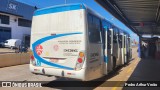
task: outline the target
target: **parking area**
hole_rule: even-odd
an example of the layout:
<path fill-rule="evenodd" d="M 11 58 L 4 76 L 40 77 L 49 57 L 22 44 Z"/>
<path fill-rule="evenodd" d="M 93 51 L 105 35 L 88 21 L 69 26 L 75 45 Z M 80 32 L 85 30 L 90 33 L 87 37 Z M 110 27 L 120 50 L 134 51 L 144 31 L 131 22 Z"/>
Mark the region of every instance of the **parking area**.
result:
<path fill-rule="evenodd" d="M 0 48 L 0 62 L 4 62 L 2 63 L 0 63 L 0 68 L 12 66 L 25 64 L 29 64 L 30 56 L 29 52 L 19 52 L 18 54 L 18 51 L 17 53 L 15 49 L 5 48 Z"/>
<path fill-rule="evenodd" d="M 27 2 L 26 0 L 1 0 L 0 13 L 0 86 L 0 90 L 53 90 L 160 90 L 160 13 L 160 0 L 87 0 L 64 0 L 64 2 L 57 1 L 55 2 L 45 1 L 40 0 L 36 3 L 31 0 Z M 93 81 L 80 81 L 76 79 L 89 80 Z M 30 62 L 33 66 L 30 72 Z M 29 49 L 30 46 L 32 50 Z M 80 4 L 73 4 L 78 3 Z"/>
<path fill-rule="evenodd" d="M 0 81 L 25 81 L 23 82 L 30 81 L 46 81 L 42 83 L 42 87 L 41 88 L 37 87 L 39 88 L 0 88 L 0 89 L 7 90 L 19 90 L 23 89 L 38 90 L 61 90 L 65 89 L 70 90 L 74 89 L 75 90 L 113 90 L 133 90 L 136 88 L 132 87 L 130 88 L 122 87 L 118 87 L 120 83 L 118 82 L 117 81 L 131 81 L 136 80 L 134 81 L 143 80 L 155 80 L 155 78 L 157 78 L 159 74 L 153 71 L 152 69 L 156 70 L 160 69 L 160 68 L 158 65 L 160 61 L 140 60 L 142 59 L 138 58 L 137 52 L 137 48 L 133 48 L 133 60 L 127 65 L 118 69 L 114 72 L 104 77 L 99 80 L 103 80 L 105 82 L 98 83 L 96 86 L 92 87 L 55 87 L 53 84 L 58 81 L 70 81 L 70 79 L 64 78 L 57 78 L 54 76 L 50 76 L 36 75 L 31 73 L 29 69 L 29 64 L 20 65 L 8 67 L 2 68 L 0 68 L 0 72 L 4 74 L 0 74 Z M 114 84 L 112 87 L 107 87 L 103 86 L 105 85 L 107 81 L 116 81 L 115 83 Z M 135 89 L 138 90 L 146 90 L 146 89 L 147 88 L 137 88 Z M 155 88 L 155 90 L 159 90 L 159 88 Z M 148 67 L 149 64 L 152 67 Z M 151 62 L 155 64 L 150 64 Z M 154 74 L 149 74 L 149 73 L 153 73 Z M 151 89 L 147 89 L 148 90 L 150 90 Z M 146 74 L 148 75 L 143 75 Z"/>
<path fill-rule="evenodd" d="M 160 61 L 158 60 L 146 59 L 142 59 L 138 57 L 137 51 L 137 47 L 134 47 L 132 52 L 133 52 L 132 56 L 133 56 L 132 62 L 131 60 L 130 63 L 124 66 L 119 68 L 115 71 L 106 76 L 99 79 L 98 80 L 104 82 L 99 82 L 93 87 L 62 87 L 64 83 L 62 83 L 61 87 L 56 87 L 54 86 L 55 82 L 60 81 L 64 81 L 62 82 L 69 81 L 73 81 L 73 79 L 63 78 L 58 78 L 54 76 L 47 76 L 36 74 L 31 73 L 29 69 L 29 64 L 25 64 L 21 65 L 12 66 L 0 68 L 0 72 L 4 74 L 0 74 L 0 81 L 18 81 L 25 82 L 34 81 L 38 81 L 42 83 L 42 87 L 31 88 L 25 87 L 27 88 L 16 88 L 18 87 L 12 88 L 0 88 L 0 90 L 19 90 L 23 89 L 36 90 L 73 90 L 71 89 L 80 90 L 121 90 L 153 90 L 153 88 L 141 87 L 120 87 L 121 83 L 122 85 L 121 80 L 122 82 L 131 81 L 155 81 L 159 80 L 160 73 L 158 71 L 160 68 L 159 63 L 160 65 Z M 112 85 L 112 87 L 105 86 L 106 84 L 106 82 L 113 82 L 111 81 L 115 81 Z M 159 87 L 155 87 L 154 90 L 160 90 L 160 88 Z M 27 54 L 23 53 L 22 52 L 21 57 L 26 55 Z M 70 82 L 65 82 L 68 83 Z M 23 58 L 22 60 L 24 60 Z M 12 57 L 13 59 L 13 56 Z"/>
<path fill-rule="evenodd" d="M 10 53 L 14 53 L 16 51 L 9 48 L 0 48 L 0 54 Z"/>
<path fill-rule="evenodd" d="M 18 81 L 23 82 L 38 81 L 42 83 L 42 87 L 31 88 L 25 87 L 27 88 L 16 88 L 18 87 L 10 88 L 0 88 L 0 90 L 19 90 L 23 89 L 36 90 L 73 90 L 71 89 L 80 90 L 121 90 L 153 90 L 153 88 L 141 87 L 120 87 L 121 84 L 122 86 L 121 80 L 122 82 L 131 81 L 155 81 L 159 80 L 160 73 L 158 72 L 160 68 L 159 63 L 160 65 L 160 61 L 158 60 L 146 59 L 142 59 L 138 57 L 137 51 L 137 47 L 134 47 L 133 50 L 133 55 L 132 53 L 133 58 L 131 62 L 130 60 L 130 63 L 124 66 L 119 68 L 115 71 L 106 76 L 99 79 L 97 80 L 102 82 L 99 82 L 95 85 L 91 87 L 68 87 L 62 87 L 65 82 L 66 83 L 71 83 L 66 81 L 72 81 L 75 79 L 62 78 L 58 78 L 54 76 L 47 76 L 36 74 L 31 73 L 29 69 L 29 64 L 25 64 L 21 65 L 12 66 L 0 68 L 0 72 L 4 74 L 0 74 L 0 81 Z M 62 85 L 60 85 L 61 87 L 59 87 L 55 86 L 55 82 L 57 82 L 58 81 L 63 81 Z M 111 82 L 114 81 L 110 87 L 106 86 L 107 81 L 108 82 Z M 158 87 L 154 87 L 154 90 L 160 90 L 160 88 Z M 24 52 L 23 55 L 21 53 L 21 56 L 27 56 L 26 55 Z M 85 85 L 84 83 L 81 84 Z M 23 58 L 22 60 L 24 60 Z M 73 81 L 72 83 L 74 83 Z M 12 57 L 13 59 L 13 56 Z"/>

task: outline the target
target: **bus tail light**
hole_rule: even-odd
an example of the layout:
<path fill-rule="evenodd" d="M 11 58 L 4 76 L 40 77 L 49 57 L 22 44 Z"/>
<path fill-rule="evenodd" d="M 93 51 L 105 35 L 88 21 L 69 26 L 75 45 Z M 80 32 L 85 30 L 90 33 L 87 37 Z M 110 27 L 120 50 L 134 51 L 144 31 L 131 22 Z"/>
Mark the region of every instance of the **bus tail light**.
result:
<path fill-rule="evenodd" d="M 77 60 L 75 70 L 80 70 L 82 68 L 85 58 L 85 56 L 83 52 L 80 52 Z"/>
<path fill-rule="evenodd" d="M 78 63 L 82 63 L 83 62 L 82 58 L 78 58 Z"/>
<path fill-rule="evenodd" d="M 30 60 L 31 63 L 33 63 L 31 64 L 35 66 L 36 64 L 36 63 L 35 59 L 33 55 L 31 55 Z"/>
<path fill-rule="evenodd" d="M 32 54 L 31 56 L 31 60 L 33 61 L 34 60 L 34 56 Z"/>

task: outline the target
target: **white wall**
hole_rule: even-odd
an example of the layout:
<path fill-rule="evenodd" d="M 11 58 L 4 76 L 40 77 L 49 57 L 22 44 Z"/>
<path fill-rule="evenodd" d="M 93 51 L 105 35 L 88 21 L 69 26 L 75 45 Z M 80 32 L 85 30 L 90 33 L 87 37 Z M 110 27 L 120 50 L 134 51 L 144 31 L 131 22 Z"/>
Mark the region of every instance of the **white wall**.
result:
<path fill-rule="evenodd" d="M 2 14 L 4 15 L 10 16 L 10 24 L 9 25 L 5 24 L 1 24 L 0 22 L 0 26 L 5 27 L 10 27 L 11 29 L 11 38 L 14 39 L 19 39 L 23 40 L 23 35 L 26 35 L 24 34 L 30 35 L 31 31 L 31 28 L 30 27 L 26 27 L 18 26 L 18 18 L 20 18 L 20 17 L 6 14 Z M 15 18 L 17 20 L 15 23 Z M 0 13 L 1 14 L 3 13 Z"/>

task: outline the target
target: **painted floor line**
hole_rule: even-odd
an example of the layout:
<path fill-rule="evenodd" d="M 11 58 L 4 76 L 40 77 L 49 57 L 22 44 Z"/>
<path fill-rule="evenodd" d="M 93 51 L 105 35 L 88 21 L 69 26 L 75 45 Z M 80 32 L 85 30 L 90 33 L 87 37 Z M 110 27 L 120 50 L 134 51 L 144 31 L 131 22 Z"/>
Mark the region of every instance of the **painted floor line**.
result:
<path fill-rule="evenodd" d="M 122 82 L 117 82 L 116 85 L 110 90 L 116 90 L 121 83 Z M 122 81 L 121 79 L 120 81 Z"/>

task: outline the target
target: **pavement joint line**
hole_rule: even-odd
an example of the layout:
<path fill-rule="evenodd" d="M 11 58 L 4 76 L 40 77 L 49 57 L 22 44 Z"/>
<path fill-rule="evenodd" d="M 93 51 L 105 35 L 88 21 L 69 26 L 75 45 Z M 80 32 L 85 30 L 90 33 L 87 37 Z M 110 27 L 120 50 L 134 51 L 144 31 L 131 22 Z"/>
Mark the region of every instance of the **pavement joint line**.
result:
<path fill-rule="evenodd" d="M 127 73 L 131 71 L 133 66 L 132 65 L 136 66 L 133 64 L 137 64 L 138 63 L 138 59 L 136 59 L 134 63 L 133 61 L 131 66 L 131 64 L 128 66 L 129 70 L 128 68 Z M 121 82 L 117 82 L 116 85 L 110 90 L 117 90 L 118 87 L 117 87 L 120 83 Z M 131 75 L 127 76 L 127 78 L 131 77 L 129 76 Z M 120 81 L 122 81 L 121 79 Z M 129 69 L 129 67 L 130 67 L 130 68 Z"/>
<path fill-rule="evenodd" d="M 137 64 L 138 61 L 135 61 L 134 64 Z"/>
<path fill-rule="evenodd" d="M 132 66 L 127 70 L 127 74 L 128 73 L 132 70 Z M 138 61 L 135 61 L 134 64 L 137 64 Z M 135 68 L 135 65 L 134 66 Z"/>
<path fill-rule="evenodd" d="M 121 83 L 119 82 L 115 83 L 117 84 L 110 90 L 117 90 L 117 86 Z M 122 81 L 121 79 L 120 81 Z"/>
<path fill-rule="evenodd" d="M 131 67 L 130 67 L 127 71 L 128 74 L 131 70 L 133 68 Z"/>

